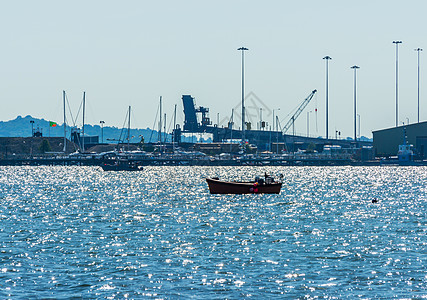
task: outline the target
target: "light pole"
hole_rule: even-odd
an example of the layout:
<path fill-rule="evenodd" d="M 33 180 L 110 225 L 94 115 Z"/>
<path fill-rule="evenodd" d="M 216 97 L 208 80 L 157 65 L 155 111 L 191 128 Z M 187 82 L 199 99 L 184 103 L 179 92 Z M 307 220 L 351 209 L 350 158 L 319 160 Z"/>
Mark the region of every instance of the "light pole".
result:
<path fill-rule="evenodd" d="M 396 100 L 396 128 L 398 125 L 398 45 L 402 43 L 402 41 L 393 41 L 393 42 L 396 46 L 396 96 L 395 94 Z"/>
<path fill-rule="evenodd" d="M 328 138 L 328 85 L 328 61 L 332 59 L 330 56 L 324 56 L 326 57 L 322 58 L 326 60 L 326 138 Z"/>
<path fill-rule="evenodd" d="M 361 134 L 360 129 L 361 123 L 360 119 L 361 120 L 360 114 L 357 114 L 358 120 L 358 136 L 360 141 Z"/>
<path fill-rule="evenodd" d="M 350 68 L 354 69 L 354 139 L 355 143 L 357 141 L 356 130 L 356 113 L 357 115 L 356 108 L 356 72 L 360 67 L 356 65 L 355 65 Z"/>
<path fill-rule="evenodd" d="M 414 50 L 417 51 L 418 61 L 417 75 L 418 83 L 418 88 L 417 92 L 418 100 L 418 124 L 420 121 L 420 51 L 424 50 L 420 48 L 418 48 Z"/>
<path fill-rule="evenodd" d="M 245 139 L 245 114 L 244 97 L 244 51 L 248 50 L 250 49 L 243 47 L 241 47 L 237 49 L 237 50 L 241 51 L 242 55 L 242 143 Z"/>
<path fill-rule="evenodd" d="M 100 122 L 101 126 L 101 141 L 103 144 L 104 140 L 103 127 L 103 126 L 105 122 L 101 120 Z"/>

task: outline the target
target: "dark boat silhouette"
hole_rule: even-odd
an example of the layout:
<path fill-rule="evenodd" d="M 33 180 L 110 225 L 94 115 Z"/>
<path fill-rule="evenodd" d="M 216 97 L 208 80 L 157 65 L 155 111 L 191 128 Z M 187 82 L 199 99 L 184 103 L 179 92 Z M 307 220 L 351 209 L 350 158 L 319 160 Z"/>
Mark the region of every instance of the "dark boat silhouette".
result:
<path fill-rule="evenodd" d="M 258 194 L 262 193 L 271 194 L 279 194 L 282 186 L 282 182 L 274 181 L 274 178 L 266 175 L 265 180 L 261 178 L 256 177 L 254 181 L 245 182 L 227 181 L 222 181 L 217 178 L 206 178 L 209 188 L 211 194 Z"/>
<path fill-rule="evenodd" d="M 104 171 L 141 171 L 143 170 L 143 166 L 139 165 L 137 162 L 133 162 L 126 160 L 115 160 L 111 162 L 104 162 L 101 166 Z"/>

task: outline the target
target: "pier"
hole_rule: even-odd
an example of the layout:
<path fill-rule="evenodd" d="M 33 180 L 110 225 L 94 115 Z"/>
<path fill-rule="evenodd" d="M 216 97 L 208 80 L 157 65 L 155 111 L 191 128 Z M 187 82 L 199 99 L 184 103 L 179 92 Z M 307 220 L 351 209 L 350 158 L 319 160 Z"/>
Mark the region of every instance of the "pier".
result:
<path fill-rule="evenodd" d="M 272 157 L 244 156 L 224 159 L 207 156 L 208 157 L 190 157 L 167 155 L 166 156 L 139 158 L 128 158 L 129 162 L 136 162 L 143 166 L 344 166 L 349 165 L 358 166 L 362 165 L 367 166 L 376 165 L 380 165 L 380 160 L 363 161 L 359 161 L 346 157 L 329 157 L 297 156 L 293 155 Z M 111 159 L 96 158 L 88 156 L 88 157 L 73 158 L 67 157 L 49 157 L 27 158 L 20 158 L 0 159 L 0 166 L 99 166 L 105 163 L 111 162 Z"/>

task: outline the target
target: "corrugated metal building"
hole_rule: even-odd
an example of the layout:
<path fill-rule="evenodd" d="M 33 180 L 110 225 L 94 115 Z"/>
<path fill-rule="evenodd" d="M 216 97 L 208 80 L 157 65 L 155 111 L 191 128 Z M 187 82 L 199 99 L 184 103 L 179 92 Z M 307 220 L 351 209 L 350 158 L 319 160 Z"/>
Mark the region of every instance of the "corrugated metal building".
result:
<path fill-rule="evenodd" d="M 381 130 L 373 131 L 373 145 L 376 156 L 390 156 L 397 155 L 398 150 L 398 146 L 404 143 L 405 131 L 406 130 L 407 143 L 413 145 L 420 158 L 427 158 L 427 122 L 422 122 L 418 123 L 410 124 Z"/>

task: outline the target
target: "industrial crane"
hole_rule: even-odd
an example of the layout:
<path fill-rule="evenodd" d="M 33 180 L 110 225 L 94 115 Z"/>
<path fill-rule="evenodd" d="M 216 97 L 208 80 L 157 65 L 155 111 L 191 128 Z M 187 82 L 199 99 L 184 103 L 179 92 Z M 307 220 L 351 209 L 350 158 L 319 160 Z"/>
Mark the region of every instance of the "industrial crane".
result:
<path fill-rule="evenodd" d="M 313 90 L 309 96 L 305 99 L 295 112 L 290 119 L 283 128 L 282 132 L 285 133 L 286 133 L 291 126 L 295 121 L 304 109 L 309 103 L 313 97 L 317 90 Z"/>

